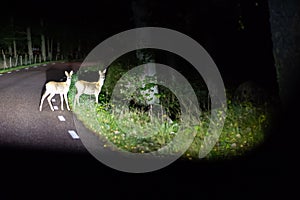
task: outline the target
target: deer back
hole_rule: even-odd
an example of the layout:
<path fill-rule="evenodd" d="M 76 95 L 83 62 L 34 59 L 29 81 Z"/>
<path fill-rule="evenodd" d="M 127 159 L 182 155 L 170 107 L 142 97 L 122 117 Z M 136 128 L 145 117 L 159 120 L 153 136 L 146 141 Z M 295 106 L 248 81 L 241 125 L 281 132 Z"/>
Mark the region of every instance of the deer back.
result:
<path fill-rule="evenodd" d="M 65 72 L 66 76 L 67 76 L 67 80 L 64 82 L 59 82 L 51 81 L 46 84 L 46 90 L 52 93 L 54 93 L 59 94 L 68 92 L 71 82 L 71 77 L 73 73 L 73 71 L 72 70 L 69 74 L 66 70 Z"/>

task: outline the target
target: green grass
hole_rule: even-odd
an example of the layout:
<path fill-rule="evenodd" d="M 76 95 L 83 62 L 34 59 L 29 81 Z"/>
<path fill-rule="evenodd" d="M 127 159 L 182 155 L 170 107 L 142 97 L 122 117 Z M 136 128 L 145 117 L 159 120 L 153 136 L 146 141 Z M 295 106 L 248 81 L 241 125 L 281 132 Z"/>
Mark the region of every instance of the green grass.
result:
<path fill-rule="evenodd" d="M 270 125 L 271 118 L 268 114 L 268 109 L 265 105 L 258 107 L 253 106 L 251 103 L 233 104 L 228 100 L 228 106 L 225 123 L 221 134 L 217 143 L 216 144 L 207 156 L 208 159 L 223 159 L 230 158 L 243 155 L 255 149 L 258 145 L 262 144 L 265 138 L 268 129 Z M 201 146 L 201 142 L 203 139 L 207 129 L 208 119 L 205 119 L 199 127 L 194 141 L 187 152 L 186 152 L 185 156 L 190 159 L 196 158 L 199 152 Z"/>
<path fill-rule="evenodd" d="M 200 118 L 200 122 L 192 118 L 183 126 L 180 121 L 169 122 L 164 115 L 155 117 L 137 110 L 118 112 L 119 107 L 115 107 L 107 102 L 107 92 L 100 92 L 100 104 L 95 104 L 94 96 L 82 95 L 80 98 L 81 105 L 73 109 L 73 101 L 76 90 L 73 83 L 77 80 L 77 75 L 73 75 L 72 81 L 68 98 L 72 109 L 77 117 L 85 126 L 96 134 L 104 141 L 108 140 L 118 147 L 124 150 L 136 153 L 145 153 L 157 150 L 164 146 L 173 140 L 181 128 L 184 130 L 182 134 L 193 134 L 194 140 L 182 157 L 189 160 L 198 159 L 199 150 L 203 147 L 203 140 L 207 133 L 210 121 L 210 112 L 203 112 Z M 255 106 L 250 103 L 235 104 L 228 100 L 226 118 L 222 132 L 217 142 L 205 159 L 226 159 L 241 156 L 255 149 L 258 145 L 262 144 L 266 136 L 266 132 L 270 126 L 271 116 L 268 105 Z M 169 152 L 163 153 L 170 154 L 179 152 L 182 147 L 180 143 L 175 143 Z M 105 147 L 110 148 L 109 143 L 105 143 Z M 114 87 L 111 85 L 105 87 Z"/>

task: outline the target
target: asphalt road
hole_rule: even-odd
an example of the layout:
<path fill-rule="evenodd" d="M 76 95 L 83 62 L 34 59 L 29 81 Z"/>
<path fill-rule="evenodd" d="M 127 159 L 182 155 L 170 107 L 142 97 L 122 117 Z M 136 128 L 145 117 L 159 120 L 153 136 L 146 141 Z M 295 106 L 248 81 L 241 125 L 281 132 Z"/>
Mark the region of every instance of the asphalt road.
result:
<path fill-rule="evenodd" d="M 63 193 L 74 194 L 73 189 L 65 190 L 74 186 L 70 184 L 79 180 L 86 181 L 85 176 L 89 177 L 99 171 L 101 175 L 106 174 L 109 169 L 103 165 L 90 155 L 82 143 L 80 139 L 73 139 L 68 132 L 70 130 L 77 132 L 74 124 L 72 111 L 67 111 L 66 106 L 64 111 L 60 111 L 60 100 L 59 95 L 54 96 L 55 102 L 52 102 L 53 106 L 57 106 L 59 110 L 51 111 L 47 101 L 45 99 L 42 111 L 38 111 L 41 97 L 44 91 L 45 85 L 49 80 L 59 81 L 64 78 L 64 71 L 78 70 L 80 63 L 52 63 L 45 66 L 40 65 L 7 73 L 0 74 L 0 178 L 0 198 L 19 196 L 20 194 L 19 190 L 23 188 L 27 194 L 40 194 L 40 191 L 46 191 L 50 186 L 55 194 L 62 188 Z M 62 116 L 66 121 L 60 121 L 58 116 Z M 44 199 L 46 198 L 43 194 L 40 198 Z M 47 196 L 51 194 L 46 192 Z"/>
<path fill-rule="evenodd" d="M 23 149 L 72 152 L 77 153 L 86 151 L 79 138 L 74 140 L 68 132 L 70 130 L 76 130 L 74 125 L 72 112 L 66 110 L 66 105 L 64 104 L 64 111 L 60 111 L 60 99 L 58 94 L 53 98 L 57 101 L 52 102 L 54 106 L 58 106 L 59 110 L 52 112 L 46 99 L 44 102 L 42 112 L 39 111 L 39 104 L 45 83 L 50 80 L 58 80 L 63 78 L 63 71 L 72 69 L 75 70 L 78 68 L 78 64 L 62 63 L 55 64 L 53 63 L 46 66 L 40 65 L 36 65 L 39 67 L 32 67 L 18 71 L 14 71 L 10 73 L 6 73 L 0 76 L 0 97 L 1 101 L 0 108 L 1 113 L 0 120 L 0 146 L 3 147 L 22 148 Z M 63 116 L 66 121 L 60 121 L 58 116 Z"/>

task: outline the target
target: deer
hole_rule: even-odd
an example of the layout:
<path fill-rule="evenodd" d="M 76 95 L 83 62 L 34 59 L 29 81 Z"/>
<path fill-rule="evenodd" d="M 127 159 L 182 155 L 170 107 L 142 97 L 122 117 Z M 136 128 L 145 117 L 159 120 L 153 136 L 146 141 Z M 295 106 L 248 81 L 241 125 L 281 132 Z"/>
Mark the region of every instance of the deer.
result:
<path fill-rule="evenodd" d="M 75 84 L 75 86 L 77 90 L 77 94 L 75 95 L 74 102 L 74 109 L 77 102 L 78 105 L 80 105 L 79 99 L 82 94 L 95 95 L 96 102 L 98 105 L 98 97 L 102 87 L 104 83 L 106 70 L 105 68 L 103 71 L 99 70 L 99 78 L 97 82 L 90 82 L 82 80 L 77 81 Z"/>
<path fill-rule="evenodd" d="M 43 105 L 44 99 L 48 96 L 47 100 L 50 107 L 53 112 L 54 110 L 54 109 L 52 105 L 51 100 L 54 96 L 54 95 L 58 94 L 60 95 L 61 103 L 61 110 L 64 110 L 63 105 L 63 99 L 64 99 L 68 110 L 70 111 L 67 96 L 70 86 L 71 82 L 71 78 L 73 74 L 73 72 L 72 70 L 69 74 L 66 70 L 65 72 L 66 77 L 67 75 L 67 80 L 64 82 L 49 81 L 46 85 L 45 84 L 46 89 L 41 99 L 39 110 L 42 111 L 42 107 Z"/>

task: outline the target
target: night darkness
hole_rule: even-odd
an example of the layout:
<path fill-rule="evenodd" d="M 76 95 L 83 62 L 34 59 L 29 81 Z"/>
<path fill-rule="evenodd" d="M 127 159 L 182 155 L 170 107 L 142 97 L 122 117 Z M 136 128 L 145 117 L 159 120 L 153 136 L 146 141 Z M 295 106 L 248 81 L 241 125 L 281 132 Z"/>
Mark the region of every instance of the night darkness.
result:
<path fill-rule="evenodd" d="M 87 195 L 96 193 L 100 197 L 117 193 L 123 197 L 136 197 L 141 199 L 149 195 L 154 199 L 164 199 L 159 194 L 166 194 L 170 199 L 178 195 L 168 194 L 178 190 L 187 200 L 191 195 L 201 199 L 203 193 L 203 198 L 220 196 L 244 198 L 243 194 L 256 198 L 272 195 L 272 191 L 281 189 L 282 182 L 288 181 L 284 173 L 287 166 L 287 157 L 281 161 L 277 161 L 277 155 L 285 155 L 284 151 L 279 150 L 281 137 L 274 133 L 275 139 L 269 141 L 255 154 L 248 157 L 226 162 L 206 163 L 191 163 L 179 162 L 167 168 L 151 174 L 123 174 L 107 168 L 90 156 L 53 154 L 48 152 L 41 153 L 37 152 L 23 153 L 14 152 L 4 153 L 5 162 L 9 162 L 8 167 L 0 168 L 2 174 L 11 174 L 1 182 L 14 188 L 14 183 L 24 185 L 29 186 L 33 194 L 41 189 L 45 190 L 43 184 L 50 186 L 41 197 L 46 197 L 48 193 L 59 191 L 75 197 L 82 192 Z M 178 1 L 164 0 L 162 1 L 145 1 L 150 14 L 144 20 L 148 26 L 164 27 L 179 31 L 198 41 L 208 52 L 218 67 L 224 80 L 225 86 L 235 87 L 246 81 L 255 81 L 267 90 L 270 95 L 278 96 L 278 86 L 274 64 L 272 40 L 269 18 L 269 9 L 267 1 L 256 0 L 230 0 Z M 82 55 L 87 55 L 94 47 L 107 38 L 122 31 L 137 27 L 132 9 L 132 0 L 89 1 L 27 0 L 17 2 L 11 1 L 1 2 L 0 23 L 0 30 L 4 30 L 10 23 L 12 16 L 16 27 L 21 31 L 28 26 L 32 27 L 33 36 L 38 34 L 40 19 L 43 18 L 48 35 L 61 42 L 63 52 L 72 59 L 80 40 Z M 105 172 L 103 177 L 98 174 L 98 170 Z M 10 156 L 16 156 L 18 160 L 10 160 Z M 80 190 L 87 185 L 87 190 Z M 22 169 L 23 173 L 17 171 Z"/>
<path fill-rule="evenodd" d="M 146 1 L 149 8 L 150 15 L 145 20 L 148 26 L 153 26 L 169 28 L 179 31 L 191 37 L 197 41 L 207 50 L 218 66 L 223 76 L 228 77 L 229 82 L 233 82 L 236 84 L 249 80 L 255 80 L 276 91 L 276 71 L 274 67 L 268 9 L 267 2 L 260 2 L 256 5 L 254 1 L 239 1 L 235 0 L 227 1 L 202 1 L 200 5 L 198 1 L 190 1 L 186 2 L 165 0 L 161 2 L 155 1 Z M 123 31 L 139 26 L 135 24 L 132 9 L 132 2 L 128 0 L 122 1 L 99 1 L 99 5 L 91 1 L 85 1 L 73 2 L 69 5 L 60 1 L 55 0 L 53 1 L 47 0 L 42 2 L 31 0 L 29 1 L 21 1 L 17 3 L 9 3 L 6 7 L 14 8 L 1 13 L 1 24 L 8 25 L 11 17 L 14 17 L 15 24 L 22 29 L 29 25 L 32 26 L 33 32 L 40 26 L 39 21 L 42 17 L 46 27 L 47 33 L 62 43 L 64 50 L 70 54 L 76 47 L 79 40 L 86 56 L 94 47 L 107 38 Z"/>
<path fill-rule="evenodd" d="M 150 11 L 150 16 L 145 19 L 147 26 L 153 26 L 169 28 L 179 31 L 191 37 L 197 41 L 207 50 L 218 66 L 223 76 L 228 77 L 229 82 L 234 81 L 235 85 L 248 80 L 254 80 L 269 87 L 273 87 L 273 91 L 276 91 L 276 71 L 274 67 L 268 9 L 267 2 L 260 2 L 256 5 L 254 1 L 204 1 L 200 4 L 196 1 L 190 1 L 186 2 L 165 0 L 161 2 L 154 1 L 150 2 L 146 1 Z M 99 1 L 99 5 L 94 2 L 88 1 L 73 2 L 69 5 L 60 1 L 49 1 L 47 0 L 42 2 L 32 0 L 13 3 L 5 7 L 14 7 L 14 9 L 5 10 L 9 13 L 2 13 L 1 24 L 9 24 L 10 18 L 15 15 L 14 20 L 16 24 L 22 26 L 31 25 L 34 29 L 38 29 L 40 17 L 43 18 L 47 31 L 49 35 L 54 35 L 54 39 L 60 40 L 66 51 L 70 52 L 75 49 L 78 42 L 80 40 L 84 53 L 88 54 L 94 47 L 107 38 L 122 31 L 136 27 L 132 10 L 132 2 L 127 0 L 123 1 Z"/>

